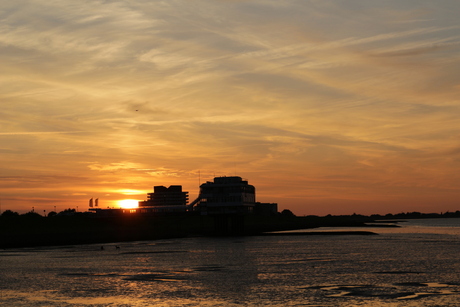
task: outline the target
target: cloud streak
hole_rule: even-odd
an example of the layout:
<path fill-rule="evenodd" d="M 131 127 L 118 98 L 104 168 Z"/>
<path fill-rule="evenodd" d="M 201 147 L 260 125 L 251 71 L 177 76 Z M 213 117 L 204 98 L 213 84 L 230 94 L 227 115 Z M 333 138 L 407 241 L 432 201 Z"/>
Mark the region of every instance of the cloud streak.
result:
<path fill-rule="evenodd" d="M 0 136 L 3 135 L 45 135 L 62 134 L 66 134 L 81 133 L 85 131 L 66 131 L 68 132 L 62 131 L 51 131 L 53 132 L 47 131 L 37 131 L 33 132 L 0 132 Z"/>

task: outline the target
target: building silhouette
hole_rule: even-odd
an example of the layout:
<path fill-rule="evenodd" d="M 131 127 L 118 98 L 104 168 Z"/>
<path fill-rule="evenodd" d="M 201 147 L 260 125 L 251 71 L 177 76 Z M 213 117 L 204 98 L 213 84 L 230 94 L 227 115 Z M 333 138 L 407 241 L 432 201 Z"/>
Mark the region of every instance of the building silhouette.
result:
<path fill-rule="evenodd" d="M 198 197 L 191 205 L 194 211 L 198 211 L 203 215 L 230 214 L 248 214 L 277 212 L 277 204 L 272 204 L 260 203 L 256 202 L 256 190 L 254 186 L 249 184 L 247 180 L 243 180 L 241 177 L 235 176 L 229 177 L 215 177 L 213 182 L 208 181 L 200 186 L 200 193 Z"/>
<path fill-rule="evenodd" d="M 192 202 L 188 204 L 188 192 L 182 190 L 182 185 L 172 185 L 168 187 L 162 186 L 154 186 L 153 193 L 148 193 L 146 201 L 139 201 L 139 208 L 123 209 L 110 209 L 90 208 L 89 210 L 105 216 L 118 215 L 128 213 L 132 214 L 157 215 L 200 214 L 201 215 L 246 215 L 250 214 L 263 215 L 277 214 L 277 203 L 264 203 L 256 202 L 256 188 L 245 180 L 238 176 L 230 176 L 228 177 L 215 177 L 213 181 L 208 181 L 200 185 L 200 191 L 198 197 Z"/>
<path fill-rule="evenodd" d="M 178 185 L 172 185 L 168 187 L 162 186 L 154 186 L 154 193 L 147 193 L 148 197 L 147 201 L 143 201 L 139 202 L 139 207 L 158 206 L 186 206 L 188 202 L 188 192 L 182 191 L 182 186 Z"/>

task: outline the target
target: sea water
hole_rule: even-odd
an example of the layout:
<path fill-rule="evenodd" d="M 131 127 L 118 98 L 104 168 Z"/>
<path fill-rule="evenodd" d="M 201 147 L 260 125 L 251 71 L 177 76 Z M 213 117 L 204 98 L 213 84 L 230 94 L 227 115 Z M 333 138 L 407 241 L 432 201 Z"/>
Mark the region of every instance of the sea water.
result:
<path fill-rule="evenodd" d="M 373 236 L 320 236 L 322 235 L 207 238 L 203 237 L 96 245 L 8 249 L 0 250 L 0 306 L 261 306 L 460 306 L 460 219 L 433 219 L 429 220 L 410 220 L 401 224 L 400 228 L 370 228 L 366 229 L 380 234 Z"/>

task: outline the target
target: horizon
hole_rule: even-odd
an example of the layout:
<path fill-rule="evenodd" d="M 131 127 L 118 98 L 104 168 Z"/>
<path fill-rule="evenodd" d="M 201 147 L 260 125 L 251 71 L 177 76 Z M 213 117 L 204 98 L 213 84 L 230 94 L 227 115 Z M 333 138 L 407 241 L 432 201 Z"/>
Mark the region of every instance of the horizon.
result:
<path fill-rule="evenodd" d="M 448 0 L 442 2 L 418 1 L 294 1 L 172 1 L 122 0 L 114 2 L 94 1 L 85 5 L 68 2 L 20 1 L 0 3 L 0 59 L 3 64 L 0 118 L 0 209 L 21 212 L 72 208 L 87 209 L 89 198 L 99 198 L 101 208 L 116 206 L 117 202 L 126 199 L 144 200 L 154 185 L 182 185 L 192 199 L 198 195 L 199 183 L 223 175 L 239 175 L 256 187 L 257 201 L 278 203 L 279 212 L 287 208 L 297 215 L 386 214 L 392 212 L 454 212 L 460 209 L 460 123 L 457 118 L 460 113 L 460 30 L 457 13 L 460 9 L 460 1 Z"/>
<path fill-rule="evenodd" d="M 445 215 L 448 216 L 453 214 L 456 215 L 460 212 L 460 210 L 453 211 L 439 212 L 422 212 L 418 211 L 406 212 L 390 212 L 383 214 L 374 213 L 370 214 L 361 214 L 357 213 L 347 214 L 333 214 L 317 215 L 313 214 L 307 215 L 298 215 L 287 208 L 277 212 L 280 213 L 285 210 L 290 211 L 297 217 L 326 217 L 330 216 L 334 217 L 345 216 L 343 217 L 360 216 L 366 217 L 379 216 L 400 216 L 398 215 L 412 216 L 420 214 L 421 219 L 426 219 L 426 216 L 435 215 L 441 217 Z M 43 217 L 47 217 L 50 212 L 60 213 L 67 211 L 72 210 L 76 213 L 88 213 L 92 212 L 88 209 L 125 209 L 125 210 L 141 208 L 142 207 L 117 207 L 103 208 L 99 207 L 91 208 L 87 208 L 87 210 L 80 210 L 75 207 L 73 208 L 66 208 L 62 210 L 55 210 L 48 211 L 32 210 L 20 212 L 9 209 L 1 209 L 0 216 L 6 211 L 10 211 L 22 215 L 29 213 L 35 213 Z M 456 219 L 456 217 L 449 216 Z M 415 217 L 410 219 L 416 219 Z"/>

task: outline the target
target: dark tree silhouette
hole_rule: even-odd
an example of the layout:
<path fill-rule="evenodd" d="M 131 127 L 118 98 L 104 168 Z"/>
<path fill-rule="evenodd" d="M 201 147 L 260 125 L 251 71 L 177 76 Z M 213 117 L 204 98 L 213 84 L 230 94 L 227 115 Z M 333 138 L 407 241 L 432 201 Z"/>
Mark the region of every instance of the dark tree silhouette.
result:
<path fill-rule="evenodd" d="M 28 212 L 24 214 L 20 215 L 26 217 L 35 218 L 42 217 L 41 215 L 33 211 L 29 211 L 31 212 Z"/>
<path fill-rule="evenodd" d="M 281 213 L 281 215 L 286 216 L 295 217 L 295 215 L 292 211 L 288 209 L 284 209 Z"/>
<path fill-rule="evenodd" d="M 4 211 L 1 215 L 1 216 L 6 217 L 20 216 L 19 215 L 19 213 L 11 211 L 12 210 L 8 210 Z"/>

